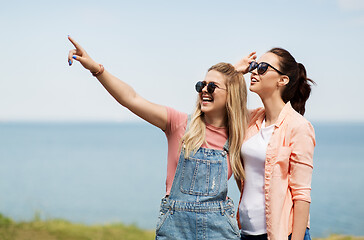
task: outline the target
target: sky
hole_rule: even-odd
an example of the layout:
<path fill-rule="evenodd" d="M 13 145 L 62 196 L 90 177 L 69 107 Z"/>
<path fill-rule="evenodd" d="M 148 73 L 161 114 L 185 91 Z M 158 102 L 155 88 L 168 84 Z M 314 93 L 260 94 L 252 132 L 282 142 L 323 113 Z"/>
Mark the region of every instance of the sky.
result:
<path fill-rule="evenodd" d="M 0 69 L 0 122 L 21 121 L 54 121 L 58 122 L 109 121 L 115 122 L 138 121 L 137 117 L 121 106 L 105 91 L 99 82 L 77 63 L 69 67 L 67 61 L 68 51 L 73 48 L 66 38 L 70 35 L 79 42 L 94 60 L 104 65 L 107 70 L 133 87 L 140 95 L 153 102 L 172 107 L 181 111 L 190 113 L 194 107 L 197 95 L 193 87 L 197 81 L 203 79 L 208 68 L 218 62 L 235 62 L 252 51 L 257 51 L 258 57 L 273 47 L 281 47 L 289 50 L 294 57 L 306 67 L 308 77 L 316 82 L 306 106 L 306 118 L 312 121 L 337 121 L 364 122 L 364 84 L 362 55 L 364 57 L 364 0 L 317 0 L 295 1 L 290 0 L 268 1 L 217 1 L 213 0 L 158 1 L 113 1 L 109 0 L 99 1 L 15 1 L 2 1 L 0 9 L 1 48 Z M 263 106 L 257 94 L 248 92 L 248 108 Z M 248 73 L 245 77 L 248 85 L 250 77 Z"/>

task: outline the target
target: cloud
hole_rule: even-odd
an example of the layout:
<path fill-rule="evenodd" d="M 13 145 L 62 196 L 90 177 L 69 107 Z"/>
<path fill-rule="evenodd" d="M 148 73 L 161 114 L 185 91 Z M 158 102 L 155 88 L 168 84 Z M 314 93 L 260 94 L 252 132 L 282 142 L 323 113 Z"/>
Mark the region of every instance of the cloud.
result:
<path fill-rule="evenodd" d="M 362 0 L 338 0 L 338 4 L 340 8 L 340 9 L 345 10 L 350 10 L 348 11 L 356 10 L 356 11 L 360 10 L 364 10 L 364 1 Z"/>

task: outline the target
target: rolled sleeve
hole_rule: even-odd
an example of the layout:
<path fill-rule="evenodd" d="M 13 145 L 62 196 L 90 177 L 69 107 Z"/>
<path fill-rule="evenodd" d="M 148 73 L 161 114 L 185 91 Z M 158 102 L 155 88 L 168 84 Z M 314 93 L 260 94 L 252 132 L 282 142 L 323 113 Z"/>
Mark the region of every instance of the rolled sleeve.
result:
<path fill-rule="evenodd" d="M 311 202 L 310 191 L 311 193 L 311 185 L 313 166 L 313 155 L 315 144 L 315 134 L 312 125 L 308 122 L 301 124 L 297 127 L 292 130 L 291 140 L 291 144 L 290 144 L 292 151 L 290 158 L 289 182 L 289 186 L 291 190 L 292 196 L 293 201 L 297 200 L 301 200 Z"/>

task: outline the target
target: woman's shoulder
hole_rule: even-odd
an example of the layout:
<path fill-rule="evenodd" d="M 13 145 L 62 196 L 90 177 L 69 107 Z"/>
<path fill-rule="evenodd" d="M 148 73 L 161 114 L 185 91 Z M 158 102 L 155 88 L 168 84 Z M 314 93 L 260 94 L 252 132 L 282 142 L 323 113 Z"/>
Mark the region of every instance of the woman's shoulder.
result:
<path fill-rule="evenodd" d="M 264 108 L 263 107 L 259 107 L 259 108 L 252 109 L 248 109 L 248 114 L 251 115 L 255 115 L 259 113 L 264 112 Z"/>
<path fill-rule="evenodd" d="M 290 129 L 291 134 L 299 136 L 300 135 L 309 135 L 314 137 L 315 135 L 314 127 L 313 126 L 309 120 L 308 120 L 303 116 L 299 113 L 292 109 L 291 113 L 290 114 L 289 121 L 287 121 L 288 129 Z"/>
<path fill-rule="evenodd" d="M 181 112 L 175 109 L 170 107 L 166 107 L 167 109 L 167 125 L 166 132 L 173 132 L 180 128 L 185 128 L 187 121 L 188 116 L 187 113 Z"/>
<path fill-rule="evenodd" d="M 248 109 L 248 123 L 250 123 L 254 121 L 255 122 L 257 118 L 264 114 L 265 114 L 265 109 L 262 107 L 254 109 Z"/>
<path fill-rule="evenodd" d="M 311 122 L 308 120 L 303 116 L 292 108 L 290 114 L 290 119 L 289 124 L 294 127 L 311 126 L 312 126 Z"/>
<path fill-rule="evenodd" d="M 187 113 L 182 112 L 175 109 L 171 107 L 166 106 L 168 116 L 172 119 L 179 119 L 184 118 L 182 119 L 187 119 L 188 116 Z"/>

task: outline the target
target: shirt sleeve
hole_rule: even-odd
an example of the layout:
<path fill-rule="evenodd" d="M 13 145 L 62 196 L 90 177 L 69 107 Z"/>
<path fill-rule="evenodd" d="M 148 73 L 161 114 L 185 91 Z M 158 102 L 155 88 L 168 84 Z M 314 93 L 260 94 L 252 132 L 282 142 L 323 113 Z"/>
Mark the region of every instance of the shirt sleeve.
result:
<path fill-rule="evenodd" d="M 301 200 L 311 202 L 310 191 L 311 193 L 311 185 L 313 165 L 313 155 L 315 144 L 315 135 L 314 130 L 312 126 L 309 122 L 305 122 L 292 130 L 290 144 L 292 151 L 290 159 L 289 184 L 293 198 L 292 197 L 293 201 L 297 200 Z"/>
<path fill-rule="evenodd" d="M 177 129 L 182 125 L 186 123 L 188 115 L 186 113 L 180 112 L 172 108 L 168 107 L 167 108 L 167 124 L 166 128 L 165 133 L 167 137 L 174 133 L 176 130 Z"/>

